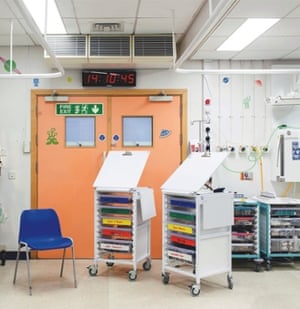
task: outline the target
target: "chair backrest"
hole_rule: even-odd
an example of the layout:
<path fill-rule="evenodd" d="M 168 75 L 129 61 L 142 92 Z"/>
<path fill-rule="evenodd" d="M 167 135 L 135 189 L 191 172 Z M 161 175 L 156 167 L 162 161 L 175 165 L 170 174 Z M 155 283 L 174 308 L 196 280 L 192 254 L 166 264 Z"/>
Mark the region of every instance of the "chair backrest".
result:
<path fill-rule="evenodd" d="M 24 241 L 28 238 L 37 237 L 43 237 L 41 236 L 50 237 L 61 236 L 61 229 L 59 219 L 57 214 L 54 209 L 49 208 L 47 209 L 34 209 L 24 210 L 21 215 L 20 220 L 19 238 L 19 242 Z"/>

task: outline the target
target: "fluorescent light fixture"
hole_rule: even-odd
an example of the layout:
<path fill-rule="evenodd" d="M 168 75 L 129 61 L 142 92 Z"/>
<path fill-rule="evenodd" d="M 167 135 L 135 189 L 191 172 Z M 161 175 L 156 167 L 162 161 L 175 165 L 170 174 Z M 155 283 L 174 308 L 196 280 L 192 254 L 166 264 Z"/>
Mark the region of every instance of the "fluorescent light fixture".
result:
<path fill-rule="evenodd" d="M 41 33 L 46 34 L 65 34 L 66 32 L 65 28 L 60 15 L 57 8 L 55 0 L 23 0 L 24 3 L 41 32 Z"/>
<path fill-rule="evenodd" d="M 250 18 L 245 21 L 216 51 L 240 51 L 252 42 L 258 37 L 270 28 L 280 20 L 277 18 Z"/>

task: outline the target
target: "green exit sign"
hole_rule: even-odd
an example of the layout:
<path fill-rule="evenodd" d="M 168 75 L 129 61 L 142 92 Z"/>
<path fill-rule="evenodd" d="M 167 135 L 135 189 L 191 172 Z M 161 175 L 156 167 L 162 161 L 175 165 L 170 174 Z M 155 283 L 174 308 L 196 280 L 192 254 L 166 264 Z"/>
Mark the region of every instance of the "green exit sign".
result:
<path fill-rule="evenodd" d="M 67 116 L 82 116 L 103 115 L 103 104 L 101 103 L 69 103 L 65 104 L 57 103 L 56 106 L 56 115 Z"/>

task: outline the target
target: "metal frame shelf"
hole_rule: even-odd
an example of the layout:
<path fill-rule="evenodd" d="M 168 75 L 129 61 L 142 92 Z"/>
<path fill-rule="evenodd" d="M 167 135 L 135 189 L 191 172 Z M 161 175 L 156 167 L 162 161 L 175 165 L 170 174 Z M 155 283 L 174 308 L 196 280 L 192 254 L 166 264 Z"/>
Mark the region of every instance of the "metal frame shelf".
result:
<path fill-rule="evenodd" d="M 259 213 L 259 208 L 257 202 L 253 201 L 249 201 L 235 201 L 234 206 L 234 224 L 232 227 L 232 259 L 243 259 L 252 260 L 255 264 L 255 271 L 261 271 L 261 265 L 264 261 L 261 257 L 260 249 L 259 234 L 259 220 L 260 222 Z"/>
<path fill-rule="evenodd" d="M 260 227 L 261 254 L 265 257 L 267 270 L 271 270 L 271 260 L 282 258 L 289 260 L 300 257 L 300 200 L 285 198 L 276 198 L 272 199 L 267 199 L 259 200 L 260 216 L 261 220 Z"/>

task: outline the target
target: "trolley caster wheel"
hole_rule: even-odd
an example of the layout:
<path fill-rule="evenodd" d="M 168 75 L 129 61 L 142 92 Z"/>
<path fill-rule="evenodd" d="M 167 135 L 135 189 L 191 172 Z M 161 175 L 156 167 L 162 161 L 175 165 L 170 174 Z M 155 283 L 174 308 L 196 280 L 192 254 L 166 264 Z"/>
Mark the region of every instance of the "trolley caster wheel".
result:
<path fill-rule="evenodd" d="M 98 272 L 98 268 L 97 265 L 92 265 L 88 266 L 89 275 L 92 276 L 96 276 Z"/>
<path fill-rule="evenodd" d="M 255 270 L 254 268 L 255 272 L 260 272 L 261 270 L 261 264 L 257 263 L 255 265 Z"/>
<path fill-rule="evenodd" d="M 109 267 L 111 267 L 115 264 L 112 262 L 106 262 L 106 265 Z"/>
<path fill-rule="evenodd" d="M 128 277 L 130 281 L 132 281 L 136 280 L 137 276 L 137 274 L 135 270 L 130 270 L 132 271 L 129 271 Z"/>
<path fill-rule="evenodd" d="M 151 268 L 151 263 L 149 259 L 143 263 L 143 268 L 145 271 L 149 271 Z"/>
<path fill-rule="evenodd" d="M 194 283 L 191 287 L 191 292 L 192 296 L 198 296 L 200 293 L 200 286 L 195 284 Z"/>
<path fill-rule="evenodd" d="M 229 289 L 233 289 L 233 283 L 232 276 L 228 274 L 227 276 L 228 286 Z"/>
<path fill-rule="evenodd" d="M 6 251 L 4 250 L 2 251 L 1 252 L 1 265 L 4 266 L 6 261 Z"/>
<path fill-rule="evenodd" d="M 268 261 L 266 263 L 266 270 L 269 271 L 270 271 L 272 267 L 271 268 L 271 263 L 272 262 Z"/>
<path fill-rule="evenodd" d="M 168 273 L 163 273 L 162 276 L 162 280 L 164 284 L 168 284 L 169 282 L 169 278 L 170 280 L 169 275 Z"/>

